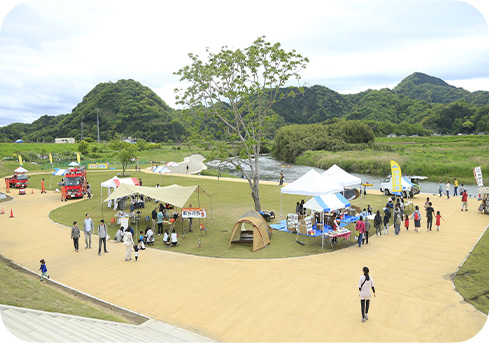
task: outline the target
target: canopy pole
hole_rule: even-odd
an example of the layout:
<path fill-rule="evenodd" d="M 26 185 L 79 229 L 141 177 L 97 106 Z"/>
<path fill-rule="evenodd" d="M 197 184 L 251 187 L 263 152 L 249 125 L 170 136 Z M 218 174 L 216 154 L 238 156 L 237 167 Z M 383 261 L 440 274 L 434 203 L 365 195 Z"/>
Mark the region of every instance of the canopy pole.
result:
<path fill-rule="evenodd" d="M 282 219 L 282 192 L 279 194 L 281 194 L 280 201 L 280 217 L 278 218 Z"/>

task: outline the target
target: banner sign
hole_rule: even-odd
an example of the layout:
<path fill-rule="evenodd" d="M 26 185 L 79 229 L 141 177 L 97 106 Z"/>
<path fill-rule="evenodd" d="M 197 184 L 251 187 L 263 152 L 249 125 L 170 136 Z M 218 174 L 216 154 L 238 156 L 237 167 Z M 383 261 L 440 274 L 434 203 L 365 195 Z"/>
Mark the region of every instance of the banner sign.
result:
<path fill-rule="evenodd" d="M 182 218 L 206 218 L 206 208 L 182 208 Z"/>
<path fill-rule="evenodd" d="M 392 184 L 392 192 L 393 194 L 402 192 L 401 175 L 401 169 L 398 163 L 392 160 L 391 159 L 391 164 Z"/>
<path fill-rule="evenodd" d="M 80 160 L 80 154 L 78 153 L 76 153 L 77 157 L 77 161 L 79 165 L 81 163 Z"/>
<path fill-rule="evenodd" d="M 483 187 L 483 181 L 481 168 L 480 166 L 478 167 L 473 168 L 473 173 L 478 186 L 479 187 Z"/>
<path fill-rule="evenodd" d="M 19 162 L 20 166 L 23 166 L 23 163 L 21 155 L 18 155 Z"/>
<path fill-rule="evenodd" d="M 88 169 L 108 169 L 108 164 L 106 163 L 90 163 L 92 164 L 88 164 Z"/>
<path fill-rule="evenodd" d="M 52 155 L 53 154 L 49 153 L 49 158 L 51 165 L 53 163 L 52 160 Z"/>

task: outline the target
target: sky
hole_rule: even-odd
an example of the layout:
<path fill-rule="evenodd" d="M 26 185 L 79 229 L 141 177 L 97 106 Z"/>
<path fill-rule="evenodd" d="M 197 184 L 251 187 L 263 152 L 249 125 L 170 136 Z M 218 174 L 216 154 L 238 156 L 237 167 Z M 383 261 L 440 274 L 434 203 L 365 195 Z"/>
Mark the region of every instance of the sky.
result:
<path fill-rule="evenodd" d="M 280 42 L 286 51 L 295 50 L 310 59 L 309 66 L 301 74 L 305 86 L 322 85 L 344 94 L 370 89 L 393 88 L 404 78 L 416 71 L 441 78 L 450 84 L 470 91 L 489 90 L 489 29 L 484 14 L 489 18 L 489 6 L 482 0 L 457 1 L 373 0 L 339 0 L 265 1 L 181 0 L 177 1 L 155 0 L 69 0 L 1 0 L 0 8 L 0 127 L 15 122 L 29 123 L 44 115 L 68 114 L 96 84 L 123 79 L 133 79 L 152 89 L 171 107 L 176 108 L 174 88 L 184 86 L 173 73 L 191 62 L 187 53 L 196 53 L 203 57 L 208 46 L 215 53 L 223 46 L 242 48 L 249 46 L 257 37 L 265 35 L 269 42 Z"/>

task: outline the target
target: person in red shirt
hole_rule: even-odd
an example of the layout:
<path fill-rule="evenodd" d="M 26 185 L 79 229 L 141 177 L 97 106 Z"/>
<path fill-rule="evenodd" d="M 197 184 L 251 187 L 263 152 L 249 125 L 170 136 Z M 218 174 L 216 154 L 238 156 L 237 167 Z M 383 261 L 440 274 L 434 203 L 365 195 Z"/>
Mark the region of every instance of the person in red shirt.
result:
<path fill-rule="evenodd" d="M 437 231 L 439 231 L 439 228 L 441 223 L 441 219 L 443 219 L 440 213 L 440 211 L 437 211 L 436 217 L 436 221 Z"/>
<path fill-rule="evenodd" d="M 461 210 L 462 212 L 465 206 L 465 211 L 468 211 L 467 206 L 467 201 L 468 195 L 465 189 L 462 194 L 462 206 Z"/>

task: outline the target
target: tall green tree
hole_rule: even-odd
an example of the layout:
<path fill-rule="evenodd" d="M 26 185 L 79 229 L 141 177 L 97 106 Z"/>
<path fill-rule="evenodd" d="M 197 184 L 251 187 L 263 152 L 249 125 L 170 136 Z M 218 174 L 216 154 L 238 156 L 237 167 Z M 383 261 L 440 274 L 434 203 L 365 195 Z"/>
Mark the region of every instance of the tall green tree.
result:
<path fill-rule="evenodd" d="M 123 142 L 123 144 L 121 148 L 116 154 L 117 159 L 121 162 L 123 170 L 122 175 L 124 176 L 127 168 L 129 164 L 132 160 L 133 159 L 137 157 L 137 147 L 133 144 L 131 144 Z"/>
<path fill-rule="evenodd" d="M 265 37 L 259 37 L 248 48 L 232 50 L 223 46 L 218 53 L 212 53 L 207 48 L 207 59 L 201 60 L 198 55 L 190 54 L 191 64 L 174 73 L 181 77 L 180 81 L 188 83 L 187 89 L 177 89 L 177 103 L 187 107 L 186 115 L 193 125 L 193 136 L 205 141 L 215 147 L 221 159 L 231 163 L 240 170 L 248 181 L 256 210 L 261 210 L 259 193 L 260 163 L 259 153 L 263 144 L 269 141 L 274 127 L 273 123 L 279 117 L 270 110 L 274 103 L 296 95 L 292 90 L 285 95 L 280 89 L 285 87 L 290 79 L 295 79 L 300 82 L 299 72 L 307 66 L 308 58 L 302 56 L 294 50 L 286 52 L 279 43 L 273 44 L 265 41 Z M 216 144 L 213 138 L 203 128 L 210 123 L 218 126 L 220 140 L 227 144 Z M 303 92 L 300 86 L 298 91 Z"/>

